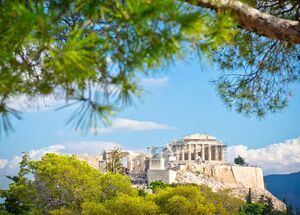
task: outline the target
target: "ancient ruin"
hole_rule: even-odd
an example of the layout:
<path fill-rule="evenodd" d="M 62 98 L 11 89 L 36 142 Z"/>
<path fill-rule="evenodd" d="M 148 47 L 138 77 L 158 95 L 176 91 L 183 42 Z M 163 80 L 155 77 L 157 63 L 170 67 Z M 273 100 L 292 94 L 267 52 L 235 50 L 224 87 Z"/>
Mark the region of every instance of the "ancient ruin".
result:
<path fill-rule="evenodd" d="M 162 181 L 168 183 L 172 183 L 183 184 L 187 183 L 204 184 L 210 187 L 215 191 L 222 189 L 232 189 L 232 194 L 243 199 L 248 192 L 248 189 L 252 189 L 253 195 L 253 199 L 257 199 L 262 195 L 269 196 L 273 201 L 276 208 L 281 209 L 285 208 L 284 204 L 265 189 L 262 169 L 254 166 L 239 166 L 226 161 L 226 145 L 212 136 L 205 134 L 193 134 L 184 137 L 178 140 L 167 142 L 165 146 L 161 147 L 153 146 L 148 148 L 149 153 L 142 152 L 140 153 L 123 150 L 121 152 L 122 160 L 124 167 L 124 173 L 128 175 L 135 186 L 146 186 L 153 181 Z M 104 151 L 102 155 L 76 155 L 78 159 L 87 161 L 93 167 L 105 173 L 105 164 L 111 160 L 112 149 Z"/>

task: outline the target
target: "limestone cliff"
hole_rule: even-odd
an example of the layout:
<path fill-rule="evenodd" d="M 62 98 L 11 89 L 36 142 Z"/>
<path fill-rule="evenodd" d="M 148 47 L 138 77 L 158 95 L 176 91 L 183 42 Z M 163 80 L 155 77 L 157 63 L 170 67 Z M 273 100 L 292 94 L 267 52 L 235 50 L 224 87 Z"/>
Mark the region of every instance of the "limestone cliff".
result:
<path fill-rule="evenodd" d="M 285 204 L 272 195 L 272 194 L 265 189 L 264 184 L 262 170 L 257 167 L 244 167 L 232 165 L 216 164 L 212 165 L 195 165 L 191 164 L 182 169 L 177 171 L 176 176 L 175 183 L 188 184 L 186 183 L 204 184 L 212 188 L 213 191 L 217 191 L 223 189 L 231 189 L 231 194 L 244 200 L 248 194 L 249 188 L 251 188 L 253 201 L 258 201 L 261 195 L 269 197 L 272 199 L 276 209 L 281 210 L 285 210 Z"/>

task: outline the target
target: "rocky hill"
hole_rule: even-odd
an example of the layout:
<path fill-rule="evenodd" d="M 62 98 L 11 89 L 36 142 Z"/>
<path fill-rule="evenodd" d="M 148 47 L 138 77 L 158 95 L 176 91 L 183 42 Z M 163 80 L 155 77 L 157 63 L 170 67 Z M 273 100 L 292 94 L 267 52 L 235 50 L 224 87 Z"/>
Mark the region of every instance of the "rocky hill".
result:
<path fill-rule="evenodd" d="M 269 197 L 272 199 L 276 209 L 281 210 L 285 210 L 285 204 L 274 196 L 268 191 L 264 187 L 263 177 L 261 169 L 257 167 L 243 167 L 232 165 L 221 165 L 217 164 L 215 165 L 188 165 L 183 169 L 176 171 L 176 179 L 175 183 L 188 184 L 186 183 L 204 184 L 210 187 L 213 191 L 217 191 L 223 189 L 230 189 L 232 195 L 244 200 L 248 194 L 250 188 L 251 188 L 253 201 L 258 201 L 261 195 Z"/>

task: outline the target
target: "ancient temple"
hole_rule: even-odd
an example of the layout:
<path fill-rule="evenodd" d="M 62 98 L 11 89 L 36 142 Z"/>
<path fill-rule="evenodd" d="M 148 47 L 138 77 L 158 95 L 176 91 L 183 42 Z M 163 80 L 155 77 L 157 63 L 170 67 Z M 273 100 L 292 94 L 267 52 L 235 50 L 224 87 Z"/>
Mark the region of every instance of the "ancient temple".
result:
<path fill-rule="evenodd" d="M 201 162 L 224 162 L 224 155 L 225 145 L 214 137 L 209 135 L 203 134 L 191 134 L 193 135 L 186 136 L 180 140 L 175 140 L 170 143 L 166 145 L 165 152 L 171 159 L 169 160 L 173 160 L 178 163 Z"/>

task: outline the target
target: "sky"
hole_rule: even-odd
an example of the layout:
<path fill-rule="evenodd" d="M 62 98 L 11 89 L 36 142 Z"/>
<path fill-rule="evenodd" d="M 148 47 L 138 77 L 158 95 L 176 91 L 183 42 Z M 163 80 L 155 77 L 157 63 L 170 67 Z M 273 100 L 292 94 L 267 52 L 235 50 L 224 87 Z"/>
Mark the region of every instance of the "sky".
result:
<path fill-rule="evenodd" d="M 214 136 L 228 145 L 228 158 L 229 162 L 238 154 L 243 155 L 248 163 L 263 167 L 264 174 L 285 173 L 300 171 L 300 83 L 292 86 L 293 96 L 290 100 L 289 105 L 283 112 L 268 115 L 262 119 L 246 116 L 227 109 L 220 99 L 211 81 L 215 78 L 219 71 L 211 65 L 204 65 L 194 58 L 183 61 L 178 61 L 160 71 L 156 71 L 154 76 L 141 78 L 141 84 L 145 90 L 140 99 L 136 100 L 135 104 L 126 108 L 114 116 L 110 127 L 97 128 L 98 134 L 91 133 L 85 134 L 77 132 L 66 126 L 65 122 L 74 110 L 70 109 L 55 110 L 63 104 L 59 101 L 54 101 L 51 97 L 39 102 L 39 108 L 33 107 L 28 108 L 24 103 L 31 103 L 23 98 L 13 102 L 12 106 L 25 110 L 22 120 L 13 122 L 15 131 L 8 136 L 2 136 L 0 140 L 0 187 L 4 185 L 1 179 L 6 174 L 10 174 L 15 171 L 22 152 L 30 152 L 33 158 L 37 158 L 47 152 L 70 153 L 101 153 L 103 149 L 117 146 L 127 150 L 146 151 L 146 146 L 163 146 L 166 141 L 180 138 L 187 134 L 198 133 L 205 133 Z"/>

